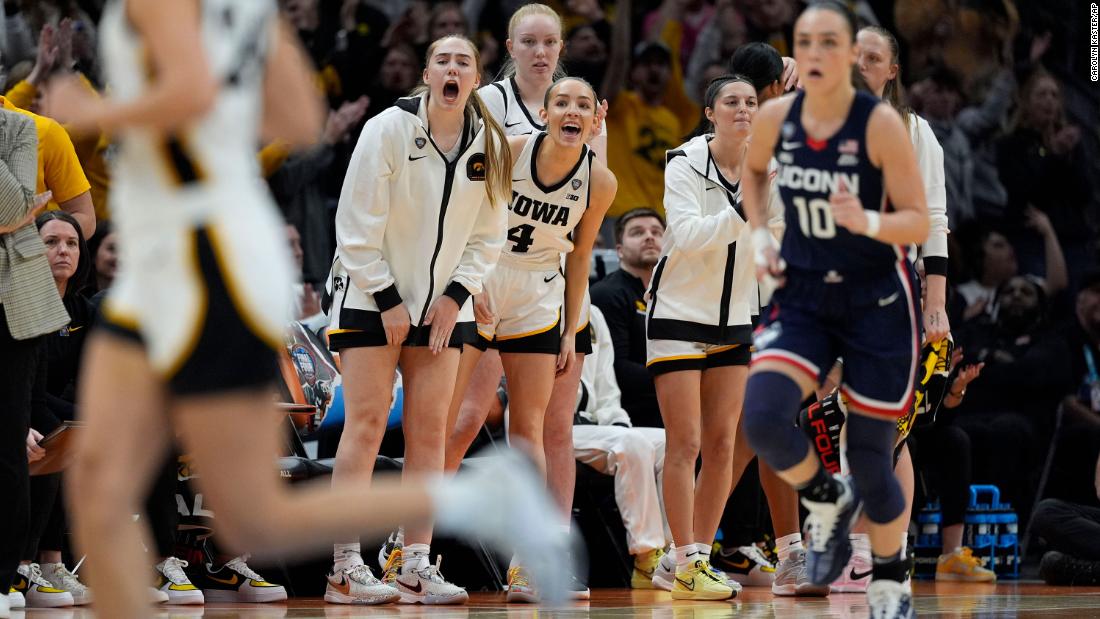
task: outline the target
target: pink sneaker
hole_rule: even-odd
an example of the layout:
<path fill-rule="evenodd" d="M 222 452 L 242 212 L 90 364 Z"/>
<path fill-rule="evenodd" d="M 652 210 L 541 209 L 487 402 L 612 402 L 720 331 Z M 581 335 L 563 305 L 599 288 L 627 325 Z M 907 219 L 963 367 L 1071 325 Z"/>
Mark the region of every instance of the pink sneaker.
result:
<path fill-rule="evenodd" d="M 851 557 L 840 577 L 830 585 L 830 593 L 865 593 L 870 582 L 872 574 L 872 558 L 868 550 L 855 546 Z"/>

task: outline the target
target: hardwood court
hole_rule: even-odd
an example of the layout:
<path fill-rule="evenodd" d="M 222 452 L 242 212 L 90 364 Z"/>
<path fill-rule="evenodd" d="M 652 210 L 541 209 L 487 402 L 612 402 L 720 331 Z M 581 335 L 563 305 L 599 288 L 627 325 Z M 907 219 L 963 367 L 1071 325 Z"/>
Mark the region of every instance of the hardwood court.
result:
<path fill-rule="evenodd" d="M 594 589 L 591 600 L 551 611 L 536 606 L 505 604 L 503 593 L 473 593 L 467 606 L 445 607 L 403 606 L 357 607 L 329 605 L 316 598 L 295 598 L 284 604 L 260 605 L 210 604 L 204 607 L 160 607 L 150 616 L 165 619 L 200 617 L 215 617 L 219 619 L 341 618 L 426 617 L 445 619 L 566 619 L 589 617 L 616 619 L 694 619 L 752 618 L 799 619 L 814 617 L 865 618 L 869 611 L 863 594 L 838 594 L 823 598 L 778 598 L 765 589 L 746 588 L 736 600 L 725 602 L 673 602 L 666 592 Z M 1100 617 L 1100 588 L 1050 587 L 1042 584 L 1018 583 L 996 585 L 942 584 L 920 582 L 915 585 L 916 610 L 920 617 Z M 91 610 L 81 609 L 28 609 L 25 614 L 13 610 L 12 618 L 23 619 L 92 619 Z"/>

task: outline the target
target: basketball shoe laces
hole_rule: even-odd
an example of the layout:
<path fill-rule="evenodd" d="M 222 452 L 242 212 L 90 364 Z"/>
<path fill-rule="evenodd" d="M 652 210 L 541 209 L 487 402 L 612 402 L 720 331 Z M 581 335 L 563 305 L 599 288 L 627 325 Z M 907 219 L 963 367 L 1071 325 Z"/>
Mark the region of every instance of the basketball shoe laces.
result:
<path fill-rule="evenodd" d="M 804 499 L 804 503 L 812 503 L 816 505 L 822 505 L 823 509 L 810 509 L 810 515 L 806 520 L 809 536 L 809 545 L 812 550 L 819 553 L 824 553 L 827 549 L 827 543 L 832 537 L 837 528 L 843 508 L 840 502 L 846 498 L 851 502 L 852 498 L 850 488 L 845 484 L 835 503 L 823 503 Z"/>
<path fill-rule="evenodd" d="M 350 579 L 367 586 L 382 584 L 380 580 L 374 576 L 369 567 L 364 564 L 360 564 L 347 570 L 346 573 Z M 253 579 L 261 580 L 258 575 Z"/>
<path fill-rule="evenodd" d="M 772 564 L 763 553 L 754 543 L 750 545 L 738 548 L 739 551 L 752 561 L 761 566 L 772 566 Z"/>
<path fill-rule="evenodd" d="M 173 584 L 180 585 L 190 582 L 183 569 L 189 566 L 189 562 L 170 555 L 163 563 L 162 572 Z"/>
<path fill-rule="evenodd" d="M 241 556 L 237 557 L 226 563 L 226 567 L 255 582 L 263 582 L 264 580 L 261 576 L 252 570 L 246 563 L 250 555 L 246 554 Z"/>
<path fill-rule="evenodd" d="M 980 566 L 981 562 L 979 558 L 973 556 L 972 549 L 963 545 L 958 556 L 958 560 L 971 568 Z"/>
<path fill-rule="evenodd" d="M 28 582 L 41 588 L 56 588 L 53 583 L 47 580 L 43 575 L 39 563 L 31 563 L 28 568 L 29 574 L 27 578 Z"/>

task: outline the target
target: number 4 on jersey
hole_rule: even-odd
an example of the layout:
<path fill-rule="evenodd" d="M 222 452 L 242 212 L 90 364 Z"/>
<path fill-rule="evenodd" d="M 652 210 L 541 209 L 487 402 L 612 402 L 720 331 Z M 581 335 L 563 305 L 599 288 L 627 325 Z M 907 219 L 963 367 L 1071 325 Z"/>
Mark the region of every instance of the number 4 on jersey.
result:
<path fill-rule="evenodd" d="M 527 224 L 522 224 L 511 228 L 508 232 L 508 240 L 515 244 L 512 248 L 513 253 L 526 253 L 534 241 L 533 236 L 534 226 Z"/>

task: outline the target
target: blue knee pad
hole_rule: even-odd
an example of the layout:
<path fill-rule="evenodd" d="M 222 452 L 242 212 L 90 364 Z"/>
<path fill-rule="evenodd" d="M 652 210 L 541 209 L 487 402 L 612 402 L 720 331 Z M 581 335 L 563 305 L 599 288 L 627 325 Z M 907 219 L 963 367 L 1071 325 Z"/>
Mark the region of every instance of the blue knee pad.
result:
<path fill-rule="evenodd" d="M 743 408 L 742 429 L 755 453 L 776 471 L 784 471 L 802 462 L 808 454 L 810 446 L 807 438 L 795 424 L 801 401 L 801 390 L 794 380 L 778 372 L 769 371 L 752 374 L 748 379 Z"/>
<path fill-rule="evenodd" d="M 901 515 L 905 507 L 905 502 L 900 485 L 895 477 L 893 469 L 893 458 L 894 444 L 897 437 L 897 423 L 852 412 L 847 416 L 847 458 L 854 483 L 864 504 L 864 510 L 871 522 L 884 524 L 892 521 Z"/>

